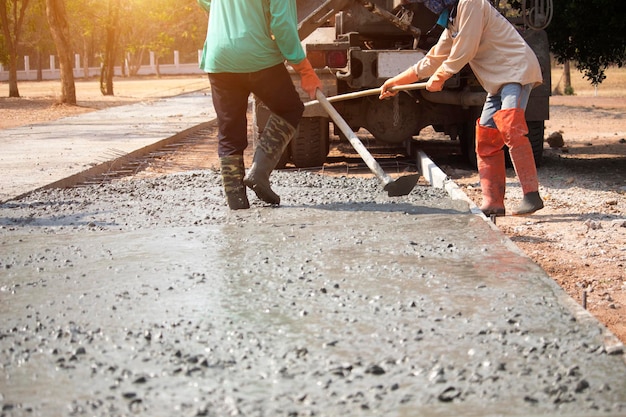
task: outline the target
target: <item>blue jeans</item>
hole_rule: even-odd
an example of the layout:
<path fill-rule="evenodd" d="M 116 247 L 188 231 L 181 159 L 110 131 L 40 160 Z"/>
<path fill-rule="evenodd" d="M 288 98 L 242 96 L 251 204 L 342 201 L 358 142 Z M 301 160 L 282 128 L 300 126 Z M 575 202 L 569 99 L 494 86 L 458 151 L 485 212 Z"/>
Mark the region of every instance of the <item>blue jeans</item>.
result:
<path fill-rule="evenodd" d="M 497 128 L 493 119 L 494 114 L 498 111 L 506 109 L 515 108 L 526 109 L 532 88 L 532 84 L 522 85 L 518 83 L 509 83 L 511 84 L 506 84 L 495 94 L 488 94 L 482 112 L 479 123 L 482 126 Z"/>
<path fill-rule="evenodd" d="M 212 73 L 208 74 L 211 86 L 212 99 L 218 119 L 218 156 L 242 155 L 248 145 L 247 134 L 247 117 L 248 99 L 251 93 L 256 95 L 273 113 L 282 118 L 294 127 L 298 126 L 304 110 L 304 106 L 284 64 L 282 63 L 272 67 L 252 73 Z"/>

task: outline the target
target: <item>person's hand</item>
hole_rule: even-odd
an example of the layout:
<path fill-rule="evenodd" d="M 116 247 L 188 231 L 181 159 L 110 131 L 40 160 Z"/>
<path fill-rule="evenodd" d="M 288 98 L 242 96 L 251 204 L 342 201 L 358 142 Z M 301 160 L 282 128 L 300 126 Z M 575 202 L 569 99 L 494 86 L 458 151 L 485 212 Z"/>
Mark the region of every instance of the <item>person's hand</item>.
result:
<path fill-rule="evenodd" d="M 381 100 L 390 97 L 394 96 L 398 93 L 396 92 L 389 91 L 390 88 L 398 84 L 395 78 L 395 77 L 386 80 L 382 86 L 380 88 L 380 92 L 379 99 Z"/>
<path fill-rule="evenodd" d="M 443 69 L 443 67 L 439 67 L 437 71 L 431 76 L 427 82 L 426 86 L 426 90 L 430 92 L 436 92 L 441 91 L 446 80 L 450 79 L 454 74 L 448 72 Z"/>
<path fill-rule="evenodd" d="M 319 88 L 321 91 L 322 84 L 319 78 L 312 67 L 309 60 L 306 57 L 304 60 L 297 64 L 290 63 L 293 69 L 300 75 L 301 79 L 301 88 L 306 91 L 311 99 L 315 99 L 316 95 L 316 90 Z"/>
<path fill-rule="evenodd" d="M 409 67 L 408 69 L 397 75 L 385 81 L 383 85 L 381 86 L 380 91 L 379 99 L 385 99 L 389 97 L 395 96 L 398 92 L 390 91 L 389 90 L 391 87 L 410 84 L 418 80 L 419 78 L 415 71 L 413 67 Z"/>

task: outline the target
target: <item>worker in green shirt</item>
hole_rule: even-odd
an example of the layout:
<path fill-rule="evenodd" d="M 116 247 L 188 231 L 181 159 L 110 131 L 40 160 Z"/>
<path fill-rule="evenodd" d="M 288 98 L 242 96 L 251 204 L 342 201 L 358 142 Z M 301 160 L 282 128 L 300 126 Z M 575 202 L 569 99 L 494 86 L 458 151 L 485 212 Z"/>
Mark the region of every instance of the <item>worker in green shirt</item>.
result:
<path fill-rule="evenodd" d="M 296 6 L 295 0 L 198 0 L 199 4 L 209 13 L 208 29 L 200 66 L 209 76 L 214 107 L 218 118 L 219 139 L 218 148 L 223 184 L 229 209 L 249 209 L 246 186 L 252 189 L 260 199 L 270 204 L 278 205 L 281 199 L 271 188 L 269 178 L 285 148 L 294 136 L 304 110 L 302 102 L 285 65 L 286 60 L 301 77 L 301 87 L 314 99 L 316 89 L 321 87 L 321 83 L 307 59 L 298 36 Z M 246 114 L 249 96 L 252 92 L 272 113 L 257 143 L 252 165 L 246 175 L 242 152 L 248 147 Z"/>

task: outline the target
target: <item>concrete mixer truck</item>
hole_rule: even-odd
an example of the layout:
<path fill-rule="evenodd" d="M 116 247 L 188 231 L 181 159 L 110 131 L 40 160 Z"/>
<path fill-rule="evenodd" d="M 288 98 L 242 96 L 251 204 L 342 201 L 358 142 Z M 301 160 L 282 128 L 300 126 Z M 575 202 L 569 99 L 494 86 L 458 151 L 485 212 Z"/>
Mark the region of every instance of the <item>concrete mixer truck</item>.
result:
<path fill-rule="evenodd" d="M 323 93 L 328 97 L 380 87 L 386 79 L 399 73 L 419 60 L 437 41 L 443 29 L 436 24 L 437 17 L 420 3 L 396 0 L 298 0 L 299 34 L 305 46 L 307 55 L 323 84 Z M 422 130 L 429 126 L 458 143 L 463 156 L 475 167 L 475 121 L 479 117 L 486 94 L 467 65 L 462 71 L 446 82 L 443 91 L 432 93 L 425 90 L 405 91 L 390 99 L 381 101 L 376 95 L 338 102 L 334 106 L 354 131 L 365 129 L 378 141 L 412 154 Z M 536 54 L 541 66 L 544 82 L 532 91 L 526 114 L 529 130 L 528 137 L 532 145 L 537 165 L 541 164 L 544 135 L 544 121 L 549 118 L 549 98 L 551 89 L 549 43 L 545 30 L 550 21 L 552 9 L 551 0 L 539 0 L 503 1 L 493 0 L 494 5 L 519 31 Z M 291 142 L 279 163 L 279 167 L 290 163 L 301 168 L 320 166 L 326 161 L 329 151 L 330 132 L 334 132 L 332 122 L 322 108 L 312 106 L 306 108 L 297 136 Z M 255 99 L 253 112 L 255 132 L 259 134 L 269 115 L 268 110 Z M 303 101 L 309 101 L 308 94 L 300 90 Z M 299 85 L 299 77 L 293 73 L 294 84 Z"/>

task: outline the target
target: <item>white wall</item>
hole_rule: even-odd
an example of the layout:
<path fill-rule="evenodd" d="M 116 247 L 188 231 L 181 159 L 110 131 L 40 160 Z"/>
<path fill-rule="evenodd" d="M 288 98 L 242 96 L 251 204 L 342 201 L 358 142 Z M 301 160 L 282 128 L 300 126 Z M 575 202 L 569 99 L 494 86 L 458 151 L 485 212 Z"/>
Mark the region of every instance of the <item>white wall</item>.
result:
<path fill-rule="evenodd" d="M 178 51 L 175 51 L 175 64 L 163 64 L 159 65 L 159 74 L 166 75 L 197 74 L 205 73 L 199 69 L 199 63 L 195 63 L 179 64 Z M 27 55 L 24 59 L 25 69 L 17 72 L 18 81 L 33 81 L 37 80 L 37 69 L 30 68 L 30 59 Z M 60 72 L 54 56 L 50 56 L 50 63 L 48 68 L 42 70 L 42 76 L 43 80 L 54 80 L 60 78 Z M 154 53 L 151 52 L 150 65 L 143 65 L 139 70 L 137 75 L 157 75 L 154 57 Z M 81 65 L 80 55 L 76 55 L 75 60 L 74 77 L 78 79 L 85 77 L 85 72 Z M 8 81 L 9 77 L 8 69 L 0 65 L 0 82 L 4 82 Z M 100 67 L 89 67 L 87 77 L 96 77 L 100 75 Z M 115 67 L 115 76 L 122 76 L 121 66 Z M 201 51 L 198 52 L 199 58 Z"/>

